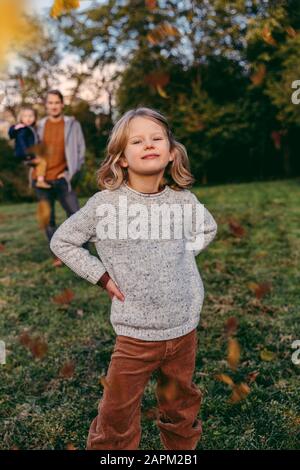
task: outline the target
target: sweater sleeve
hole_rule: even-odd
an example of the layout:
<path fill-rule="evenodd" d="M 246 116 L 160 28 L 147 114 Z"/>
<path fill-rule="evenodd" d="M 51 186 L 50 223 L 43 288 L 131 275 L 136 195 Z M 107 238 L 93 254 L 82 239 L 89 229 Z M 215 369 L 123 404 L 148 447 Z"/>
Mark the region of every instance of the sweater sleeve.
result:
<path fill-rule="evenodd" d="M 14 125 L 10 126 L 10 127 L 8 131 L 8 135 L 10 139 L 15 139 L 16 135 L 15 125 Z"/>
<path fill-rule="evenodd" d="M 193 218 L 188 231 L 188 241 L 186 245 L 186 248 L 193 251 L 195 257 L 201 252 L 212 242 L 216 235 L 217 231 L 217 223 L 212 215 L 204 205 L 198 199 L 192 192 L 192 208 Z"/>
<path fill-rule="evenodd" d="M 96 236 L 96 206 L 97 208 L 96 198 L 97 194 L 94 194 L 82 208 L 72 215 L 61 224 L 55 232 L 50 241 L 50 250 L 65 264 L 78 275 L 85 279 L 93 284 L 97 284 L 99 280 L 106 271 L 106 269 L 100 259 L 92 254 L 86 249 L 82 247 L 84 243 Z"/>

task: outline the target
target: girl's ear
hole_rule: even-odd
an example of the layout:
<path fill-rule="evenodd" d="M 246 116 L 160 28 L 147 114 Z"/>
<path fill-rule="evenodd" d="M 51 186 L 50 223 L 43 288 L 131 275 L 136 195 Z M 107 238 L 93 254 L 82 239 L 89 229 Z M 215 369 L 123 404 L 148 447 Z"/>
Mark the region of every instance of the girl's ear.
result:
<path fill-rule="evenodd" d="M 174 161 L 175 155 L 175 150 L 176 152 L 175 147 L 174 149 L 170 151 L 170 153 L 169 162 Z"/>
<path fill-rule="evenodd" d="M 124 168 L 128 167 L 128 163 L 125 157 L 125 156 L 122 155 L 119 159 L 119 163 L 122 168 Z"/>

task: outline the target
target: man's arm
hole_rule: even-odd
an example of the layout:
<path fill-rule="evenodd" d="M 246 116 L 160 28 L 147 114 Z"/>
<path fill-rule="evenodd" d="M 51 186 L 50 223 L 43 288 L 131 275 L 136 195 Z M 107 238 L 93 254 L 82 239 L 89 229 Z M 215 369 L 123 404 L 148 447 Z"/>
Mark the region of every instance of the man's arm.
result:
<path fill-rule="evenodd" d="M 77 131 L 78 152 L 80 167 L 83 165 L 85 158 L 85 153 L 86 149 L 85 140 L 81 125 L 77 120 L 76 122 L 76 133 Z"/>

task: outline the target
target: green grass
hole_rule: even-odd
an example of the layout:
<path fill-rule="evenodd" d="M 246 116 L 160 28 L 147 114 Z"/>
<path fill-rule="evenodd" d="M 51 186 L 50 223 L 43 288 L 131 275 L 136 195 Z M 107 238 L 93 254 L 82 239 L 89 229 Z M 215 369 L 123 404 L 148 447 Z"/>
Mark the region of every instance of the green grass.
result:
<path fill-rule="evenodd" d="M 208 249 L 196 258 L 205 288 L 205 299 L 198 328 L 199 344 L 194 381 L 205 394 L 200 414 L 203 422 L 203 435 L 197 449 L 299 449 L 300 401 L 299 366 L 293 364 L 291 358 L 293 341 L 300 338 L 299 321 L 300 185 L 299 180 L 278 181 L 196 188 L 192 189 L 212 213 L 218 223 L 218 235 Z M 1 252 L 0 293 L 0 340 L 5 340 L 7 351 L 6 365 L 0 365 L 0 449 L 64 449 L 69 442 L 79 449 L 84 449 L 89 425 L 97 413 L 97 406 L 102 393 L 98 378 L 106 373 L 116 336 L 109 322 L 110 299 L 104 291 L 78 277 L 66 267 L 56 269 L 51 266 L 51 257 L 45 236 L 37 227 L 34 203 L 2 206 L 0 240 L 6 248 Z M 224 328 L 227 317 L 236 316 L 239 325 L 236 335 L 242 350 L 241 360 L 238 370 L 232 373 L 226 362 L 227 339 Z M 245 382 L 248 374 L 254 371 L 260 372 L 247 398 L 236 404 L 229 404 L 230 388 L 214 378 L 217 373 L 227 373 L 237 382 Z M 44 336 L 48 343 L 48 354 L 42 359 L 34 358 L 29 350 L 20 344 L 19 336 L 26 328 L 33 334 Z M 143 416 L 141 449 L 162 449 L 156 424 Z M 272 290 L 259 301 L 249 287 L 250 282 L 271 282 Z M 153 376 L 145 391 L 142 404 L 143 411 L 156 406 L 154 393 L 155 381 Z M 52 298 L 66 288 L 72 289 L 76 295 L 69 305 L 57 305 Z M 241 238 L 234 237 L 229 230 L 228 221 L 232 217 L 246 229 L 246 235 Z M 72 378 L 59 378 L 59 369 L 70 359 L 77 365 Z M 261 360 L 260 353 L 263 348 L 275 353 L 273 360 L 268 362 Z M 65 218 L 60 208 L 57 212 L 59 223 Z"/>

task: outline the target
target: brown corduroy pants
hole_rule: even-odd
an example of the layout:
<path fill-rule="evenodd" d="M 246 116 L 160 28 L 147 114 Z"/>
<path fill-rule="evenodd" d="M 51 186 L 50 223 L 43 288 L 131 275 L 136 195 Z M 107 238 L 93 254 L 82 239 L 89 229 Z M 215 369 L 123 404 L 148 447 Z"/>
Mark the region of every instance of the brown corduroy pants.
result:
<path fill-rule="evenodd" d="M 189 333 L 183 336 L 169 340 L 159 341 L 146 341 L 121 335 L 117 335 L 114 348 L 106 377 L 103 395 L 98 408 L 98 415 L 92 422 L 88 434 L 86 450 L 133 450 L 138 449 L 141 436 L 141 401 L 146 386 L 153 372 L 158 370 L 158 379 L 155 393 L 158 402 L 157 417 L 156 423 L 160 431 L 160 438 L 165 450 L 194 450 L 200 438 L 202 431 L 201 421 L 196 417 L 201 405 L 202 393 L 192 381 L 194 371 L 197 346 L 197 330 L 195 329 Z"/>

